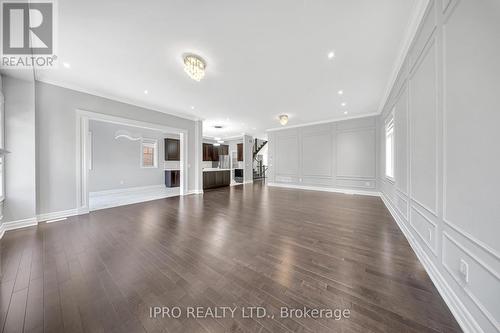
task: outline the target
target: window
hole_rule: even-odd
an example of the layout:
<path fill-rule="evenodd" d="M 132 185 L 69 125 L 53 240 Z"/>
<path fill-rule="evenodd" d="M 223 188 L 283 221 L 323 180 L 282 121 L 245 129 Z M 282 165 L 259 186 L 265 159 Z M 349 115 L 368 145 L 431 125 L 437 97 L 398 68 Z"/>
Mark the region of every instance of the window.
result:
<path fill-rule="evenodd" d="M 158 164 L 158 160 L 157 147 L 158 145 L 157 140 L 147 139 L 143 139 L 141 143 L 141 167 L 144 168 L 157 168 Z"/>
<path fill-rule="evenodd" d="M 391 114 L 386 121 L 385 128 L 385 173 L 386 177 L 390 179 L 390 180 L 394 180 L 394 116 L 395 115 Z"/>

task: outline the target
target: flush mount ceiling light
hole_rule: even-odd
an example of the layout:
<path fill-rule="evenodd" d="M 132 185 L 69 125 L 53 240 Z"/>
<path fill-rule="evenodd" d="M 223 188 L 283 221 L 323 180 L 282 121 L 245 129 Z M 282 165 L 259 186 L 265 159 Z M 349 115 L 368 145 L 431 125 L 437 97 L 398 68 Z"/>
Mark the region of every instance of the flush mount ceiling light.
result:
<path fill-rule="evenodd" d="M 206 63 L 200 56 L 192 54 L 187 54 L 185 55 L 184 56 L 184 71 L 194 80 L 198 82 L 205 76 Z"/>
<path fill-rule="evenodd" d="M 282 126 L 285 126 L 288 122 L 288 115 L 284 114 L 285 115 L 280 115 L 279 117 L 279 121 Z"/>
<path fill-rule="evenodd" d="M 328 53 L 328 59 L 332 59 L 336 56 L 335 55 L 334 51 L 332 51 Z"/>
<path fill-rule="evenodd" d="M 343 90 L 339 90 L 338 93 L 339 95 L 343 95 Z"/>

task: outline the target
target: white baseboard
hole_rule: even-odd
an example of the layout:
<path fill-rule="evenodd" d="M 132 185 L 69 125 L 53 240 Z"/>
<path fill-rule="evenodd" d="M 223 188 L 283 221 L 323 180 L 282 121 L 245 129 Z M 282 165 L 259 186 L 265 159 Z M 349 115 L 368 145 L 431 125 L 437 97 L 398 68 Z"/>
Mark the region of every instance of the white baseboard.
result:
<path fill-rule="evenodd" d="M 33 218 L 29 218 L 15 221 L 5 222 L 3 222 L 0 226 L 0 240 L 4 235 L 7 230 L 8 231 L 23 228 L 37 225 L 37 221 L 36 217 L 31 217 Z"/>
<path fill-rule="evenodd" d="M 331 192 L 347 194 L 365 195 L 372 196 L 380 196 L 380 193 L 376 191 L 357 190 L 338 188 L 321 187 L 315 186 L 307 186 L 291 184 L 281 183 L 275 183 L 271 182 L 266 185 L 273 187 L 278 187 L 296 189 L 307 190 L 318 191 Z"/>
<path fill-rule="evenodd" d="M 470 313 L 450 286 L 429 257 L 414 237 L 412 233 L 408 230 L 405 224 L 401 219 L 386 196 L 380 192 L 380 196 L 385 205 L 403 233 L 417 257 L 424 267 L 427 273 L 436 287 L 439 293 L 454 316 L 460 326 L 465 333 L 483 333 L 483 331 Z"/>
<path fill-rule="evenodd" d="M 192 190 L 190 191 L 189 191 L 185 194 L 183 195 L 191 195 L 198 194 L 202 194 L 204 193 L 203 190 Z"/>
<path fill-rule="evenodd" d="M 161 199 L 174 196 L 178 196 L 180 192 L 180 188 L 168 188 L 163 185 L 154 185 L 152 186 L 134 187 L 130 188 L 116 189 L 89 193 L 89 197 L 90 211 L 120 206 Z"/>
<path fill-rule="evenodd" d="M 72 209 L 63 211 L 49 213 L 39 214 L 37 216 L 37 221 L 39 222 L 43 222 L 61 219 L 73 216 L 79 215 L 78 209 L 74 208 L 76 209 Z"/>

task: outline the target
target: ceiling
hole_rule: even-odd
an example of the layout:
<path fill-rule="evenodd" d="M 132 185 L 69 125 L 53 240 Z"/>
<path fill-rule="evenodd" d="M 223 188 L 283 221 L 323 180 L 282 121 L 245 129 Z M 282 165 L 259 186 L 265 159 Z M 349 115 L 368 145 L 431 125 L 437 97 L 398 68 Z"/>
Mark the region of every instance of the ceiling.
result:
<path fill-rule="evenodd" d="M 37 79 L 44 81 L 191 118 L 204 119 L 204 136 L 230 137 L 247 133 L 261 136 L 266 129 L 280 127 L 277 116 L 283 113 L 290 115 L 289 125 L 299 124 L 376 113 L 385 93 L 403 44 L 408 26 L 419 0 L 360 0 L 356 1 L 334 0 L 224 0 L 163 0 L 159 1 L 89 0 L 59 0 L 58 54 L 60 62 L 66 62 L 71 67 L 37 71 Z M 207 61 L 206 77 L 200 83 L 191 79 L 183 72 L 182 55 L 188 52 L 198 54 Z M 224 129 L 214 130 L 213 125 L 222 125 Z M 330 60 L 327 55 L 333 51 L 336 55 Z"/>

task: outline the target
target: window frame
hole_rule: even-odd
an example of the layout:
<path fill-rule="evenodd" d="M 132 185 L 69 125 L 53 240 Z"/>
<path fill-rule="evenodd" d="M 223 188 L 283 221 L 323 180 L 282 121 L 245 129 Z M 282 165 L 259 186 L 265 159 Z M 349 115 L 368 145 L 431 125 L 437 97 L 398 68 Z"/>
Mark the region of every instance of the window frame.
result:
<path fill-rule="evenodd" d="M 385 154 L 385 158 L 384 175 L 386 179 L 393 183 L 395 182 L 395 127 L 394 114 L 395 114 L 394 109 L 387 117 L 385 121 L 384 132 Z M 391 170 L 389 170 L 388 166 L 389 155 L 388 157 L 388 152 L 389 142 L 388 144 L 389 137 L 391 141 L 390 144 L 391 151 L 390 162 Z M 390 174 L 389 171 L 393 171 Z"/>
<path fill-rule="evenodd" d="M 140 166 L 141 168 L 150 169 L 158 168 L 158 140 L 156 139 L 151 139 L 143 138 L 142 140 L 141 138 L 140 151 Z M 149 147 L 153 148 L 153 165 L 144 165 L 144 147 Z"/>

